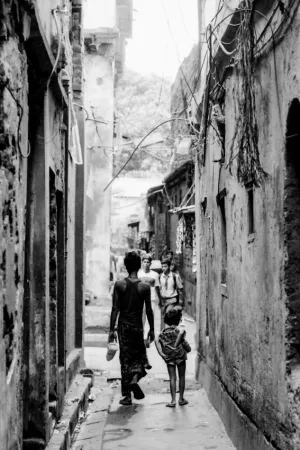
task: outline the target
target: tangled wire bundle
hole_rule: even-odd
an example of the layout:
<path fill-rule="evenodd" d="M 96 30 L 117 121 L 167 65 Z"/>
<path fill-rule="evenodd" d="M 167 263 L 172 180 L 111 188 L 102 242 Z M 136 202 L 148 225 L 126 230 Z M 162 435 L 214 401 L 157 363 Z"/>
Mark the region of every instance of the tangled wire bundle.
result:
<path fill-rule="evenodd" d="M 230 151 L 230 161 L 229 166 L 230 170 L 234 159 L 237 159 L 237 175 L 239 182 L 245 183 L 251 181 L 258 186 L 267 176 L 261 165 L 258 144 L 258 130 L 256 112 L 255 89 L 255 59 L 254 55 L 255 41 L 255 33 L 252 19 L 253 11 L 253 5 L 252 0 L 245 0 L 242 8 L 246 11 L 241 12 L 243 19 L 238 31 L 239 49 L 239 53 L 236 68 L 239 75 L 240 81 L 237 85 L 236 118 L 235 130 Z M 237 153 L 234 152 L 237 148 Z"/>

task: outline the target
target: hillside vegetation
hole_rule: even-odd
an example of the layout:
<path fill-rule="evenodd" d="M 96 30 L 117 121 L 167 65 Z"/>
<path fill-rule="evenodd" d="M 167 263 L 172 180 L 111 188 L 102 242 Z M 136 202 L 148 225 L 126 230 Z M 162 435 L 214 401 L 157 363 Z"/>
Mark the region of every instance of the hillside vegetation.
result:
<path fill-rule="evenodd" d="M 115 142 L 120 144 L 115 157 L 114 172 L 116 173 L 129 157 L 135 147 L 149 131 L 162 122 L 170 118 L 170 103 L 171 85 L 169 80 L 160 77 L 156 75 L 145 76 L 135 72 L 127 70 L 117 82 L 116 91 L 116 116 L 120 126 L 120 139 Z M 168 170 L 171 157 L 171 148 L 172 142 L 169 137 L 170 131 L 170 123 L 160 126 L 157 131 L 152 133 L 141 146 L 148 146 L 139 149 L 124 170 L 123 175 L 128 174 L 131 176 L 145 176 L 146 171 L 149 177 L 159 174 L 164 175 Z M 149 143 L 156 143 L 150 146 Z"/>

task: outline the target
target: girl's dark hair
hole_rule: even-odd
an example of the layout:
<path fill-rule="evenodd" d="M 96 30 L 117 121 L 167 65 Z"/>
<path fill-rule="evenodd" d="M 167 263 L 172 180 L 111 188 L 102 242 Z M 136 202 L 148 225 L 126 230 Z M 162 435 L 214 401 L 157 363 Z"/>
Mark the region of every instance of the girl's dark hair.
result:
<path fill-rule="evenodd" d="M 141 259 L 138 253 L 134 251 L 130 252 L 128 252 L 125 256 L 124 260 L 124 264 L 128 273 L 135 271 L 138 271 L 141 267 Z"/>
<path fill-rule="evenodd" d="M 167 325 L 171 326 L 172 325 L 178 325 L 181 319 L 182 315 L 182 309 L 180 306 L 176 306 L 165 314 L 164 319 L 164 321 Z"/>

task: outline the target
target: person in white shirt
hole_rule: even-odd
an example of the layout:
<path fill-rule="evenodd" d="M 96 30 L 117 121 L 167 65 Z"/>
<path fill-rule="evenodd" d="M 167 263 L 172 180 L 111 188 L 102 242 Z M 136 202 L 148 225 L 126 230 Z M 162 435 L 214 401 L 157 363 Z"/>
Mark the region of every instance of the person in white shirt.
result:
<path fill-rule="evenodd" d="M 171 271 L 171 261 L 167 259 L 161 261 L 162 269 L 163 273 L 159 277 L 160 286 L 161 310 L 161 326 L 163 329 L 163 323 L 164 315 L 172 308 L 177 305 L 184 307 L 183 291 L 183 287 L 182 282 L 180 276 L 176 273 Z"/>
<path fill-rule="evenodd" d="M 148 254 L 144 254 L 142 257 L 142 267 L 139 271 L 138 274 L 138 278 L 143 282 L 150 285 L 151 291 L 151 301 L 154 301 L 160 303 L 160 289 L 159 278 L 158 274 L 154 271 L 150 269 L 152 261 L 152 257 Z"/>
<path fill-rule="evenodd" d="M 150 254 L 143 254 L 142 257 L 142 266 L 138 273 L 138 278 L 143 282 L 150 285 L 151 293 L 151 300 L 152 308 L 154 313 L 154 323 L 158 322 L 155 319 L 158 319 L 160 314 L 159 314 L 158 306 L 161 307 L 160 285 L 159 281 L 159 277 L 157 273 L 151 269 L 152 258 Z M 145 312 L 144 314 L 144 324 L 145 322 Z M 159 332 L 159 327 L 158 330 Z"/>

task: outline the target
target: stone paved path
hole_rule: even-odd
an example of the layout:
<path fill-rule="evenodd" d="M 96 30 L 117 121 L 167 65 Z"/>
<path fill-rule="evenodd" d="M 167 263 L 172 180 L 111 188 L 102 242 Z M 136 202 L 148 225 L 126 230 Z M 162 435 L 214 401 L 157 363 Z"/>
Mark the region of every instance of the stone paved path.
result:
<path fill-rule="evenodd" d="M 190 403 L 183 408 L 178 405 L 173 410 L 164 406 L 169 399 L 168 382 L 162 378 L 142 382 L 141 386 L 147 396 L 141 401 L 137 401 L 131 406 L 119 406 L 120 392 L 119 385 L 115 388 L 109 386 L 102 377 L 96 377 L 94 387 L 92 391 L 92 401 L 85 420 L 77 432 L 77 436 L 72 448 L 74 450 L 112 450 L 119 449 L 142 450 L 194 450 L 234 450 L 235 448 L 228 437 L 219 416 L 209 402 L 203 388 L 192 380 L 187 380 L 186 398 Z"/>
<path fill-rule="evenodd" d="M 146 395 L 145 399 L 127 407 L 119 405 L 120 393 L 120 388 L 118 380 L 112 382 L 107 379 L 119 378 L 119 366 L 117 356 L 108 364 L 105 359 L 106 349 L 101 345 L 97 348 L 86 348 L 86 355 L 87 366 L 93 368 L 96 374 L 94 387 L 92 388 L 90 405 L 85 417 L 80 418 L 82 423 L 76 429 L 72 450 L 112 450 L 119 449 L 142 450 L 214 450 L 234 450 L 235 448 L 228 437 L 219 416 L 209 402 L 204 389 L 194 381 L 194 369 L 195 347 L 189 357 L 187 367 L 187 383 L 186 396 L 190 404 L 182 408 L 178 405 L 173 409 L 168 408 L 164 405 L 170 400 L 168 376 L 166 366 L 157 353 L 153 344 L 148 352 L 149 358 L 153 367 L 146 378 L 141 381 L 141 386 Z M 193 346 L 195 327 L 193 322 L 187 321 L 187 339 Z"/>

